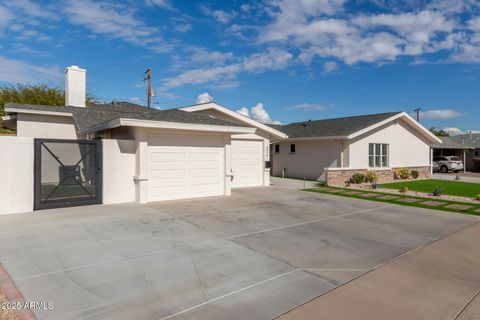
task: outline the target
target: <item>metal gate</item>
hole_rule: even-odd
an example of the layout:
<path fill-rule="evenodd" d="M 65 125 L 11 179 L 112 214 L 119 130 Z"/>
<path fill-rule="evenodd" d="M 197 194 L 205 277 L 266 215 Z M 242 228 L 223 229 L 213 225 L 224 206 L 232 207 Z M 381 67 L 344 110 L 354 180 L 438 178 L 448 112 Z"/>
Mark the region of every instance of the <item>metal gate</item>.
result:
<path fill-rule="evenodd" d="M 42 209 L 84 205 L 93 204 L 98 204 L 102 202 L 102 150 L 100 140 L 70 140 L 48 139 L 35 139 L 35 192 L 34 197 L 35 201 L 34 205 L 35 209 Z"/>

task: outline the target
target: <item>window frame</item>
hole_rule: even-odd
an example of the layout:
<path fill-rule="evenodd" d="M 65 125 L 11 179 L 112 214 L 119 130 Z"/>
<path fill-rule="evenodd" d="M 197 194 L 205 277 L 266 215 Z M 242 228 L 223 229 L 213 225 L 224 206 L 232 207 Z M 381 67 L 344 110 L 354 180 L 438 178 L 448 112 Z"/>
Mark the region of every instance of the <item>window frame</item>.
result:
<path fill-rule="evenodd" d="M 390 160 L 389 155 L 390 148 L 388 143 L 369 143 L 368 148 L 368 164 L 369 168 L 389 168 L 390 164 Z"/>

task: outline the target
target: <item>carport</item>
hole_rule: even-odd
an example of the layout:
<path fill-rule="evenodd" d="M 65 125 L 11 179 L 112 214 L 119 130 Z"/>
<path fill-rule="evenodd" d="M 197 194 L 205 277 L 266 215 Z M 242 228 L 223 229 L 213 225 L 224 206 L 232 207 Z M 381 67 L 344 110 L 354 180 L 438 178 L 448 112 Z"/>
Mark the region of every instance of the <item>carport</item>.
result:
<path fill-rule="evenodd" d="M 463 162 L 464 172 L 466 172 L 466 166 L 467 168 L 466 160 L 466 156 L 467 152 L 474 149 L 473 147 L 457 143 L 457 142 L 450 137 L 438 137 L 442 140 L 442 144 L 437 144 L 432 146 L 432 151 L 433 157 L 440 156 L 456 156 L 460 158 Z"/>

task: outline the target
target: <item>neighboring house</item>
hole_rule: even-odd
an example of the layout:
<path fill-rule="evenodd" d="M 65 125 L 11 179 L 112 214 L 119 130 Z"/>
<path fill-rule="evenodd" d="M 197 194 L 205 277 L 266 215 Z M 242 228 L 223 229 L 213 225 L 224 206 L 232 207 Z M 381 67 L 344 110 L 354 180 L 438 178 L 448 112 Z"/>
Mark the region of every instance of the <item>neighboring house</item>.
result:
<path fill-rule="evenodd" d="M 450 138 L 459 144 L 466 146 L 470 148 L 466 155 L 465 161 L 466 165 L 466 170 L 471 171 L 480 172 L 480 134 L 468 133 L 470 134 L 464 134 L 453 136 Z"/>
<path fill-rule="evenodd" d="M 380 182 L 394 180 L 394 169 L 401 167 L 418 170 L 421 177 L 428 177 L 431 172 L 431 160 L 430 145 L 442 142 L 405 112 L 393 112 L 387 113 L 321 120 L 307 121 L 285 125 L 271 126 L 288 135 L 287 139 L 276 142 L 272 145 L 272 172 L 274 176 L 282 176 L 326 181 L 330 185 L 341 185 L 353 175 L 358 172 L 365 173 L 370 170 L 376 171 Z"/>
<path fill-rule="evenodd" d="M 433 153 L 433 157 L 444 156 L 455 156 L 462 160 L 464 165 L 464 171 L 472 171 L 473 160 L 468 161 L 469 156 L 475 148 L 472 146 L 464 143 L 460 143 L 453 137 L 446 136 L 444 137 L 437 137 L 443 142 L 432 145 Z"/>
<path fill-rule="evenodd" d="M 77 67 L 69 67 L 66 71 L 66 105 L 58 107 L 9 103 L 5 105 L 6 115 L 3 119 L 8 126 L 17 130 L 17 137 L 3 137 L 0 143 L 2 150 L 2 167 L 11 169 L 5 178 L 0 191 L 1 208 L 0 213 L 28 211 L 35 205 L 41 206 L 51 194 L 57 194 L 56 201 L 50 206 L 72 205 L 75 201 L 70 190 L 74 187 L 90 196 L 99 191 L 101 181 L 103 193 L 97 194 L 96 203 L 147 202 L 200 197 L 230 195 L 233 187 L 269 186 L 269 169 L 265 165 L 269 160 L 269 141 L 287 138 L 284 133 L 214 103 L 191 106 L 182 109 L 162 110 L 149 110 L 142 106 L 128 103 L 99 104 L 85 107 L 85 97 L 86 79 L 84 70 Z M 90 154 L 89 146 L 101 140 L 101 150 Z M 89 170 L 88 161 L 97 163 L 101 155 L 101 165 Z M 33 157 L 44 162 L 33 167 Z M 38 150 L 33 151 L 34 139 L 37 139 Z M 40 139 L 67 139 L 67 141 L 38 140 Z M 96 172 L 102 170 L 101 176 Z"/>

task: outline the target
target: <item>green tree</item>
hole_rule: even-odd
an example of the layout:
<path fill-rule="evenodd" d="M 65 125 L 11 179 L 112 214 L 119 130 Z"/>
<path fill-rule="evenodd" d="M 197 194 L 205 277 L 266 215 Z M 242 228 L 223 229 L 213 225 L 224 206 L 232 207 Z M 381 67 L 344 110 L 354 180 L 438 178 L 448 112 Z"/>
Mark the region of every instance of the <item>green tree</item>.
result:
<path fill-rule="evenodd" d="M 5 115 L 4 104 L 9 102 L 13 103 L 36 104 L 40 105 L 63 106 L 65 101 L 64 96 L 64 92 L 62 89 L 55 87 L 49 87 L 45 84 L 37 85 L 28 85 L 19 84 L 15 85 L 5 85 L 0 87 L 0 117 Z M 2 120 L 0 118 L 0 133 L 13 133 L 14 131 L 5 128 Z M 94 103 L 94 99 L 91 97 L 87 97 L 87 105 L 90 105 Z"/>
<path fill-rule="evenodd" d="M 440 130 L 436 130 L 436 128 L 435 127 L 431 127 L 429 130 L 436 136 L 443 137 L 448 137 L 449 135 L 449 133 L 443 130 L 444 129 Z"/>

